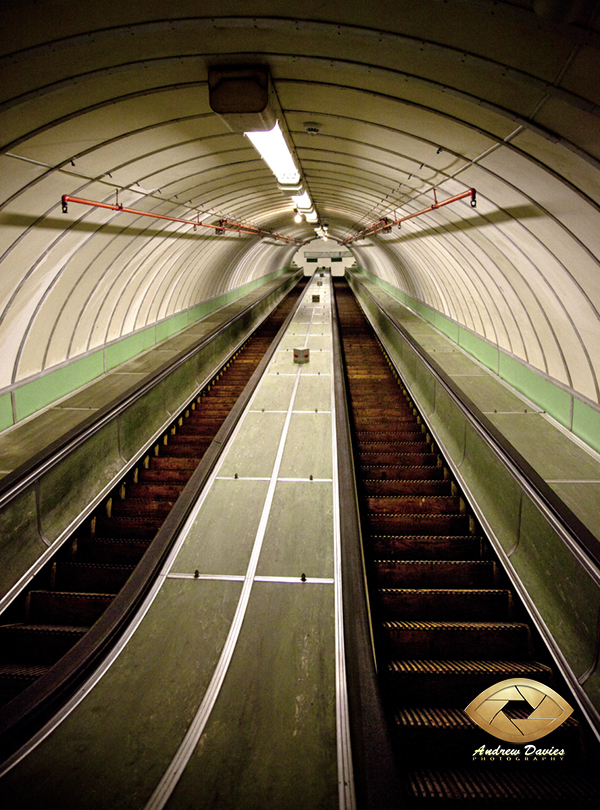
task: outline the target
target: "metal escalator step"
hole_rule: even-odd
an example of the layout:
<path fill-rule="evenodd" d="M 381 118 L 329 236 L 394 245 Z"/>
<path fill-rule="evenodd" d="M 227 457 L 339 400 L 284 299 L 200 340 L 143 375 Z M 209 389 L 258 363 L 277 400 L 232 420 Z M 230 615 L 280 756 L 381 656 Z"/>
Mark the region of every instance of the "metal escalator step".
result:
<path fill-rule="evenodd" d="M 384 442 L 362 441 L 358 440 L 358 450 L 360 454 L 371 453 L 398 453 L 402 454 L 411 453 L 431 453 L 432 448 L 430 443 L 421 438 L 415 441 L 398 441 L 394 442 L 388 441 Z"/>
<path fill-rule="evenodd" d="M 97 520 L 95 534 L 99 537 L 128 538 L 133 538 L 152 539 L 165 521 L 163 516 L 120 516 L 116 515 L 109 519 L 99 517 Z"/>
<path fill-rule="evenodd" d="M 537 661 L 500 659 L 432 659 L 422 658 L 418 659 L 397 659 L 389 661 L 383 674 L 390 700 L 397 706 L 450 706 L 463 709 L 486 688 L 510 678 L 529 678 L 554 688 L 556 684 L 551 668 Z"/>
<path fill-rule="evenodd" d="M 396 705 L 416 705 L 464 707 L 485 689 L 503 680 L 514 678 L 529 678 L 555 688 L 555 680 L 551 669 L 543 663 L 531 660 L 493 659 L 486 660 L 476 659 L 396 659 L 387 662 L 384 678 L 391 701 Z"/>
<path fill-rule="evenodd" d="M 414 425 L 416 421 L 413 413 L 400 413 L 391 415 L 380 412 L 376 417 L 376 422 L 379 428 L 383 430 L 392 430 L 406 424 Z M 363 429 L 367 430 L 373 426 L 374 419 L 373 415 L 355 412 L 353 416 L 353 420 L 356 432 L 360 433 Z"/>
<path fill-rule="evenodd" d="M 417 466 L 395 465 L 377 465 L 361 464 L 360 470 L 365 481 L 383 481 L 387 480 L 391 481 L 408 480 L 443 480 L 447 477 L 444 468 L 436 465 Z"/>
<path fill-rule="evenodd" d="M 79 626 L 90 626 L 98 619 L 114 598 L 114 594 L 109 594 L 66 592 L 39 590 L 32 590 L 27 594 L 26 607 L 26 622 L 33 624 L 43 624 Z"/>
<path fill-rule="evenodd" d="M 520 807 L 566 807 L 573 802 L 580 806 L 597 807 L 598 799 L 598 781 L 595 776 L 580 771 L 576 768 L 569 768 L 559 774 L 551 770 L 540 772 L 531 768 L 509 769 L 489 767 L 478 769 L 469 768 L 436 770 L 423 768 L 410 771 L 407 776 L 407 788 L 415 800 L 468 801 L 473 806 L 476 801 L 483 807 L 498 807 L 497 802 L 502 802 L 502 806 L 513 807 L 517 801 Z"/>
<path fill-rule="evenodd" d="M 157 485 L 179 485 L 182 489 L 189 480 L 193 469 L 142 469 L 138 471 L 138 480 L 140 484 Z"/>
<path fill-rule="evenodd" d="M 162 517 L 163 519 L 167 516 L 174 506 L 175 500 L 151 499 L 127 498 L 123 500 L 117 499 L 113 501 L 111 518 L 130 516 L 135 516 L 155 518 Z"/>
<path fill-rule="evenodd" d="M 411 441 L 424 441 L 427 434 L 420 425 L 403 424 L 402 429 L 398 428 L 385 431 L 380 429 L 369 430 L 363 429 L 355 434 L 358 444 L 367 443 L 381 443 Z"/>
<path fill-rule="evenodd" d="M 50 666 L 60 659 L 72 646 L 84 636 L 89 627 L 59 626 L 15 623 L 7 625 L 0 626 L 0 665 L 21 665 L 46 667 Z"/>
<path fill-rule="evenodd" d="M 98 562 L 121 564 L 137 563 L 145 552 L 154 535 L 148 538 L 134 537 L 79 537 L 72 543 L 72 555 L 77 561 Z"/>
<path fill-rule="evenodd" d="M 361 465 L 373 466 L 374 465 L 393 465 L 410 467 L 413 466 L 437 466 L 439 457 L 436 453 L 424 452 L 410 453 L 377 451 L 369 452 L 365 452 L 359 451 L 359 461 Z"/>
<path fill-rule="evenodd" d="M 378 534 L 407 535 L 411 534 L 422 535 L 428 534 L 437 535 L 459 534 L 464 535 L 470 534 L 474 529 L 474 525 L 469 516 L 465 514 L 426 514 L 378 513 L 367 515 L 367 525 L 372 533 Z"/>
<path fill-rule="evenodd" d="M 463 505 L 460 496 L 454 495 L 441 496 L 435 495 L 411 494 L 367 496 L 366 505 L 371 514 L 394 515 L 416 515 L 424 514 L 430 516 L 443 514 L 448 515 L 461 514 Z"/>
<path fill-rule="evenodd" d="M 157 483 L 146 482 L 148 483 L 129 483 L 126 487 L 126 497 L 134 499 L 151 499 L 175 501 L 179 496 L 184 488 L 184 484 L 155 482 Z"/>
<path fill-rule="evenodd" d="M 134 565 L 90 563 L 63 561 L 57 561 L 52 567 L 52 588 L 61 591 L 115 593 L 122 588 L 134 569 Z"/>
<path fill-rule="evenodd" d="M 383 587 L 451 587 L 480 588 L 493 587 L 495 575 L 495 565 L 492 561 L 432 560 L 376 560 L 375 564 L 379 585 Z"/>
<path fill-rule="evenodd" d="M 152 456 L 150 460 L 150 465 L 149 469 L 154 470 L 181 470 L 192 471 L 196 469 L 200 460 L 199 457 L 184 457 L 160 455 L 162 456 Z"/>
<path fill-rule="evenodd" d="M 216 432 L 205 427 L 203 418 L 193 420 L 188 419 L 183 425 L 177 427 L 175 434 L 169 436 L 169 441 L 176 436 L 185 437 L 193 437 L 206 442 L 209 444 L 213 439 Z M 223 419 L 225 418 L 231 409 L 223 409 Z"/>
<path fill-rule="evenodd" d="M 350 388 L 350 398 L 351 404 L 355 411 L 361 411 L 363 415 L 369 415 L 374 422 L 378 415 L 383 413 L 396 415 L 410 419 L 413 423 L 416 422 L 413 414 L 412 409 L 408 408 L 400 395 L 382 391 L 380 386 L 375 394 L 368 396 L 363 392 L 358 393 L 352 385 Z"/>
<path fill-rule="evenodd" d="M 198 434 L 178 432 L 172 435 L 169 435 L 167 445 L 163 445 L 163 452 L 169 452 L 175 448 L 184 447 L 188 447 L 196 452 L 205 452 L 213 439 L 202 434 Z"/>
<path fill-rule="evenodd" d="M 481 746 L 482 729 L 473 722 L 463 709 L 437 706 L 415 706 L 397 709 L 394 714 L 394 723 L 405 754 L 405 761 L 421 763 L 426 760 L 437 763 L 438 767 L 457 762 L 470 762 L 474 751 Z M 580 723 L 573 717 L 569 717 L 560 727 L 552 732 L 552 748 L 568 750 L 570 761 L 580 760 L 584 755 Z M 526 719 L 531 713 L 531 707 L 527 706 L 520 709 L 513 708 L 507 710 L 511 718 Z M 515 748 L 511 744 L 502 747 Z"/>
<path fill-rule="evenodd" d="M 161 446 L 161 457 L 173 459 L 195 459 L 197 465 L 208 446 L 203 444 L 202 445 L 191 442 L 187 442 L 184 444 L 179 445 L 175 443 Z"/>
<path fill-rule="evenodd" d="M 46 666 L 36 665 L 29 666 L 10 664 L 0 665 L 0 705 L 4 705 L 14 698 L 46 673 L 50 667 Z"/>
<path fill-rule="evenodd" d="M 375 557 L 380 560 L 387 558 L 407 561 L 448 560 L 462 561 L 477 560 L 481 557 L 483 546 L 483 538 L 479 535 L 401 535 L 397 536 L 389 535 L 371 535 L 366 542 Z"/>
<path fill-rule="evenodd" d="M 407 479 L 393 480 L 386 479 L 382 480 L 370 479 L 363 482 L 363 486 L 367 496 L 374 497 L 412 495 L 421 496 L 427 495 L 432 496 L 450 496 L 452 491 L 452 482 L 441 478 L 435 479 L 421 479 L 405 478 Z"/>
<path fill-rule="evenodd" d="M 389 619 L 442 619 L 454 621 L 474 619 L 488 621 L 508 621 L 510 610 L 510 591 L 495 589 L 388 589 L 378 590 L 379 601 L 382 612 Z"/>
<path fill-rule="evenodd" d="M 392 657 L 425 658 L 507 658 L 513 656 L 526 659 L 530 653 L 530 630 L 527 624 L 512 622 L 468 622 L 436 621 L 384 621 L 381 626 Z"/>

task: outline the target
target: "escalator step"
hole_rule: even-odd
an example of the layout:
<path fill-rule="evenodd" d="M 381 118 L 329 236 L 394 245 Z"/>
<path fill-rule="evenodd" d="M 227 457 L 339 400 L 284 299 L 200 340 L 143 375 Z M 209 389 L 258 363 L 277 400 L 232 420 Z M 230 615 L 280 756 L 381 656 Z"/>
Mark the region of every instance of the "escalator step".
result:
<path fill-rule="evenodd" d="M 381 587 L 454 587 L 477 588 L 494 587 L 494 580 L 496 571 L 494 562 L 489 561 L 427 560 L 377 560 L 375 564 L 379 583 Z"/>
<path fill-rule="evenodd" d="M 459 561 L 478 560 L 482 551 L 483 537 L 476 535 L 411 535 L 393 536 L 387 535 L 381 536 L 373 535 L 366 539 L 374 556 L 380 560 L 386 557 L 390 559 L 399 559 L 408 561 L 449 560 Z"/>
<path fill-rule="evenodd" d="M 179 432 L 168 436 L 168 443 L 165 447 L 167 448 L 166 452 L 170 452 L 176 447 L 185 446 L 197 452 L 205 452 L 213 438 L 206 437 L 204 434 L 186 433 Z"/>
<path fill-rule="evenodd" d="M 198 465 L 200 458 L 196 457 L 157 456 L 152 456 L 150 462 L 150 470 L 179 470 L 194 471 Z"/>
<path fill-rule="evenodd" d="M 7 703 L 14 698 L 37 680 L 47 672 L 50 667 L 38 665 L 26 666 L 16 664 L 0 665 L 0 705 Z"/>
<path fill-rule="evenodd" d="M 199 418 L 195 420 L 190 418 L 182 425 L 177 427 L 176 433 L 168 438 L 170 442 L 175 436 L 188 437 L 205 441 L 208 445 L 213 439 L 216 431 L 210 431 L 205 427 L 203 418 Z M 223 419 L 228 414 L 231 408 L 223 408 Z"/>
<path fill-rule="evenodd" d="M 378 593 L 380 605 L 388 619 L 443 619 L 453 621 L 465 621 L 476 615 L 479 621 L 508 621 L 510 611 L 510 594 L 509 590 L 475 589 L 380 589 Z"/>
<path fill-rule="evenodd" d="M 356 433 L 356 437 L 359 444 L 363 442 L 378 442 L 414 440 L 420 440 L 425 434 L 421 427 L 417 425 L 403 425 L 402 430 L 396 429 L 385 431 L 378 429 L 368 430 L 364 429 Z M 407 439 L 404 437 L 416 437 Z"/>
<path fill-rule="evenodd" d="M 183 488 L 190 478 L 192 470 L 188 469 L 141 469 L 138 474 L 138 480 L 140 484 L 177 485 Z"/>
<path fill-rule="evenodd" d="M 420 453 L 427 454 L 432 452 L 431 444 L 422 439 L 415 441 L 399 441 L 371 442 L 359 441 L 358 448 L 360 454 L 372 453 L 374 454 L 385 453 L 383 454 L 394 453 L 405 454 Z"/>
<path fill-rule="evenodd" d="M 123 500 L 118 499 L 114 501 L 112 508 L 112 518 L 131 516 L 136 516 L 152 518 L 165 518 L 173 508 L 175 500 L 127 498 Z"/>
<path fill-rule="evenodd" d="M 441 496 L 419 494 L 369 496 L 366 500 L 367 507 L 371 514 L 412 515 L 422 513 L 427 516 L 442 515 L 449 516 L 463 511 L 463 503 L 460 497 L 455 495 Z"/>
<path fill-rule="evenodd" d="M 405 535 L 410 534 L 422 535 L 426 534 L 439 535 L 459 534 L 464 535 L 472 533 L 473 525 L 468 515 L 464 514 L 425 514 L 379 513 L 377 514 L 368 514 L 367 525 L 372 533 L 381 534 Z"/>
<path fill-rule="evenodd" d="M 485 689 L 503 680 L 514 678 L 527 678 L 541 682 L 552 688 L 556 687 L 551 668 L 539 662 L 526 660 L 472 659 L 451 660 L 447 659 L 397 659 L 388 662 L 385 680 L 392 702 L 396 701 L 404 705 L 465 707 L 479 694 Z"/>
<path fill-rule="evenodd" d="M 134 565 L 114 565 L 61 561 L 54 563 L 52 571 L 52 589 L 62 591 L 85 592 L 114 593 L 118 592 L 134 570 Z"/>
<path fill-rule="evenodd" d="M 436 465 L 434 466 L 387 465 L 372 466 L 368 464 L 361 464 L 361 472 L 365 482 L 377 480 L 382 481 L 413 480 L 411 481 L 424 480 L 444 480 L 446 476 L 444 468 Z"/>
<path fill-rule="evenodd" d="M 432 480 L 407 478 L 398 480 L 367 480 L 363 482 L 364 489 L 367 495 L 373 497 L 409 495 L 413 495 L 420 496 L 424 495 L 439 496 L 450 496 L 452 489 L 452 481 L 440 478 Z"/>
<path fill-rule="evenodd" d="M 172 459 L 194 459 L 196 467 L 208 446 L 208 443 L 199 444 L 191 442 L 187 442 L 184 444 L 179 445 L 175 443 L 164 445 L 162 449 L 161 457 Z"/>
<path fill-rule="evenodd" d="M 98 536 L 92 538 L 80 537 L 75 540 L 72 546 L 73 557 L 78 561 L 105 563 L 126 564 L 138 562 L 148 547 L 151 539 L 126 537 L 120 538 Z"/>
<path fill-rule="evenodd" d="M 27 624 L 11 624 L 0 627 L 0 665 L 16 664 L 31 666 L 49 666 L 53 664 L 73 646 L 87 631 L 87 627 L 39 625 Z"/>
<path fill-rule="evenodd" d="M 95 534 L 99 537 L 129 538 L 136 537 L 149 540 L 154 537 L 164 521 L 164 517 L 160 516 L 147 516 L 143 517 L 133 516 L 113 516 L 111 519 L 97 518 Z"/>
<path fill-rule="evenodd" d="M 369 452 L 365 452 L 359 451 L 359 460 L 361 465 L 369 466 L 376 465 L 420 466 L 436 466 L 438 463 L 438 454 L 429 452 L 415 453 L 387 452 L 383 451 Z"/>
<path fill-rule="evenodd" d="M 423 762 L 426 758 L 431 762 L 435 762 L 438 767 L 471 759 L 472 754 L 481 744 L 482 732 L 480 727 L 475 724 L 462 708 L 432 707 L 411 707 L 399 710 L 394 714 L 394 722 L 405 743 L 405 755 L 404 762 Z M 552 748 L 567 750 L 571 761 L 580 760 L 583 755 L 582 737 L 580 724 L 570 716 L 560 727 L 552 732 Z M 531 708 L 506 710 L 511 718 L 527 719 L 531 712 Z M 512 748 L 516 746 L 504 743 L 501 747 Z"/>
<path fill-rule="evenodd" d="M 391 655 L 413 658 L 433 658 L 437 657 L 462 659 L 478 657 L 483 658 L 507 658 L 511 656 L 527 658 L 530 653 L 530 633 L 528 625 L 515 622 L 485 622 L 415 621 L 387 621 L 382 623 L 382 629 Z"/>
<path fill-rule="evenodd" d="M 91 626 L 114 599 L 114 594 L 85 593 L 32 590 L 27 594 L 26 611 L 26 622 L 33 624 L 62 624 L 74 626 Z"/>
<path fill-rule="evenodd" d="M 149 483 L 131 483 L 127 485 L 126 490 L 127 498 L 138 499 L 153 499 L 175 501 L 179 496 L 183 490 L 185 484 L 167 483 Z"/>
<path fill-rule="evenodd" d="M 566 807 L 571 803 L 597 808 L 598 796 L 598 786 L 596 780 L 573 769 L 570 773 L 557 776 L 552 772 L 531 772 L 531 768 L 511 769 L 510 775 L 503 769 L 490 767 L 489 769 L 473 770 L 434 770 L 422 769 L 411 771 L 409 777 L 411 795 L 417 800 L 472 801 L 486 802 L 485 807 L 498 807 L 487 803 L 500 801 L 508 807 L 513 806 L 515 801 L 521 802 L 521 807 L 555 807 L 559 806 Z"/>

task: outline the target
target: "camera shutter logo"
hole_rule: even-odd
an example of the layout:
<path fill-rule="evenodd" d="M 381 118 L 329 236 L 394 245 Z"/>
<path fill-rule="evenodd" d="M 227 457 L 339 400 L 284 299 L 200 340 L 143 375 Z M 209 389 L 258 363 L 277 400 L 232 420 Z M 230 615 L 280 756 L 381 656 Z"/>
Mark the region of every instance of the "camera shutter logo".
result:
<path fill-rule="evenodd" d="M 565 700 L 548 686 L 532 680 L 515 678 L 500 682 L 483 691 L 465 709 L 468 716 L 480 727 L 492 735 L 503 740 L 516 743 L 527 743 L 541 738 L 555 730 L 572 714 L 573 710 Z M 532 710 L 527 717 L 518 718 L 510 716 L 503 711 L 508 703 L 522 702 L 523 708 Z"/>

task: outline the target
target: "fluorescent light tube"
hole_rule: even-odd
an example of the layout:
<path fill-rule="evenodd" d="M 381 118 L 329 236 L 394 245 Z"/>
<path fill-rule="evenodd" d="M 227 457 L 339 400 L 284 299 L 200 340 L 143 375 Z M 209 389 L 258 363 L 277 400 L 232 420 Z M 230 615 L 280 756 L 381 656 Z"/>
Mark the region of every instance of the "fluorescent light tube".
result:
<path fill-rule="evenodd" d="M 303 211 L 312 209 L 312 203 L 309 195 L 306 191 L 300 195 L 293 195 L 292 197 L 298 209 Z"/>
<path fill-rule="evenodd" d="M 278 123 L 270 130 L 264 131 L 251 131 L 245 133 L 281 184 L 294 184 L 300 182 L 300 175 Z"/>

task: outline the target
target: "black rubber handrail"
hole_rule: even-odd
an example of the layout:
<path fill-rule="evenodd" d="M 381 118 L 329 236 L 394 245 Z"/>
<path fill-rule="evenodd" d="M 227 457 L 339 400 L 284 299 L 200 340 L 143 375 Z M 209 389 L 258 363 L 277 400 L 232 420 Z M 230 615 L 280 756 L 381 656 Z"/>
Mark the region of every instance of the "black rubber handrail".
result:
<path fill-rule="evenodd" d="M 216 327 L 191 347 L 184 350 L 164 363 L 160 367 L 85 419 L 79 424 L 65 433 L 0 480 L 0 510 L 28 487 L 107 424 L 144 396 L 163 380 L 221 334 L 263 300 L 273 294 L 274 290 L 281 286 L 299 280 L 301 270 L 288 278 L 242 309 L 226 323 Z"/>
<path fill-rule="evenodd" d="M 390 324 L 415 352 L 423 363 L 432 373 L 486 443 L 496 454 L 515 478 L 525 483 L 530 495 L 536 499 L 552 517 L 564 534 L 574 542 L 593 564 L 596 570 L 596 574 L 600 579 L 600 541 L 584 524 L 499 430 L 418 343 L 402 325 L 395 322 L 360 280 L 352 279 L 355 283 L 360 284 L 365 293 Z"/>
<path fill-rule="evenodd" d="M 0 759 L 5 760 L 4 771 L 10 764 L 10 758 L 42 725 L 50 720 L 74 693 L 94 672 L 140 609 L 221 454 L 222 449 L 232 434 L 239 418 L 251 397 L 302 299 L 300 296 L 274 339 L 177 500 L 175 504 L 130 577 L 111 603 L 90 629 L 51 669 L 0 709 Z"/>

